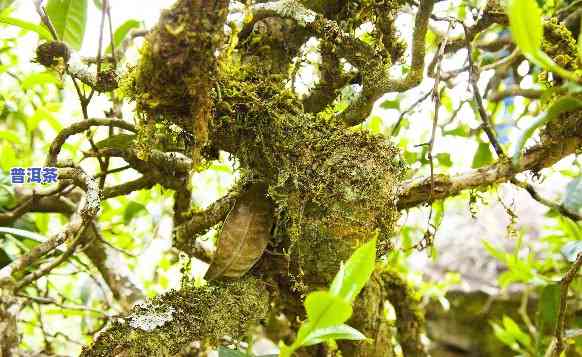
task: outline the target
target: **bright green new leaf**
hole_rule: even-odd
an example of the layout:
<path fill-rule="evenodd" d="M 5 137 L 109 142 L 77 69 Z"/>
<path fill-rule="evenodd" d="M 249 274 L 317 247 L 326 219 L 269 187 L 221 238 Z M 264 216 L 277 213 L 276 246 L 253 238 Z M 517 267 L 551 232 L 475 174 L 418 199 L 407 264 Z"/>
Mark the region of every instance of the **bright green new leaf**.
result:
<path fill-rule="evenodd" d="M 13 143 L 14 144 L 21 144 L 21 139 L 19 135 L 12 131 L 11 131 L 4 130 L 0 131 L 0 139 L 8 141 Z"/>
<path fill-rule="evenodd" d="M 309 294 L 304 302 L 309 322 L 314 329 L 318 329 L 340 324 L 341 324 L 348 320 L 352 313 L 352 309 L 349 303 L 345 301 L 341 298 L 333 295 L 327 291 L 318 291 Z"/>
<path fill-rule="evenodd" d="M 340 267 L 340 270 L 334 279 L 330 287 L 330 293 L 343 299 L 347 302 L 352 302 L 368 281 L 375 267 L 377 236 L 360 247 L 355 251 L 345 264 Z"/>
<path fill-rule="evenodd" d="M 59 38 L 73 48 L 79 50 L 82 46 L 87 18 L 87 0 L 49 0 L 46 7 L 47 13 L 53 24 Z"/>
<path fill-rule="evenodd" d="M 534 121 L 531 126 L 527 128 L 519 139 L 514 151 L 513 158 L 513 165 L 517 165 L 521 157 L 522 150 L 526 142 L 533 134 L 535 130 L 548 123 L 563 113 L 569 111 L 581 108 L 582 106 L 582 101 L 573 97 L 562 97 L 552 104 L 548 110 Z"/>
<path fill-rule="evenodd" d="M 303 345 L 308 346 L 324 342 L 330 340 L 363 340 L 367 338 L 359 331 L 345 324 L 342 324 L 321 329 L 317 329 L 307 336 Z"/>
<path fill-rule="evenodd" d="M 40 38 L 47 41 L 52 39 L 50 33 L 44 26 L 35 24 L 27 21 L 15 18 L 8 16 L 0 16 L 0 23 L 16 26 L 28 31 L 32 31 L 38 34 Z"/>
<path fill-rule="evenodd" d="M 514 40 L 521 51 L 527 58 L 536 57 L 541 50 L 541 46 L 543 38 L 542 13 L 535 0 L 509 0 L 507 6 L 507 14 L 509 18 L 511 33 Z"/>
<path fill-rule="evenodd" d="M 8 227 L 0 227 L 0 233 L 6 233 L 30 239 L 39 243 L 46 242 L 47 238 L 37 233 L 20 229 Z"/>
<path fill-rule="evenodd" d="M 509 333 L 518 341 L 524 346 L 528 346 L 531 344 L 531 340 L 530 336 L 525 333 L 517 324 L 514 320 L 509 317 L 504 315 L 503 318 L 503 324 L 507 332 Z"/>
<path fill-rule="evenodd" d="M 135 201 L 130 201 L 126 206 L 124 213 L 124 220 L 125 222 L 129 222 L 139 214 L 142 212 L 147 211 L 145 206 Z"/>
<path fill-rule="evenodd" d="M 474 155 L 471 167 L 474 168 L 478 168 L 489 164 L 493 162 L 494 158 L 490 148 L 490 144 L 488 143 L 480 142 L 478 147 Z"/>
<path fill-rule="evenodd" d="M 118 49 L 123 41 L 127 36 L 132 29 L 141 27 L 141 22 L 131 19 L 125 22 L 116 29 L 114 33 L 113 40 L 114 49 Z M 111 44 L 106 48 L 106 53 L 112 53 L 112 48 Z"/>

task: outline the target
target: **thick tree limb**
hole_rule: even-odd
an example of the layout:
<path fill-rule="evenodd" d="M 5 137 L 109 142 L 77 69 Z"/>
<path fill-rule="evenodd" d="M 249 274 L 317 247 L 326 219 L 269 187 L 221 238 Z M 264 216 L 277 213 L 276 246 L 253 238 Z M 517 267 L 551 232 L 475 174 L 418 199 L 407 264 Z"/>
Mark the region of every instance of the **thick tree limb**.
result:
<path fill-rule="evenodd" d="M 100 333 L 92 345 L 84 349 L 80 356 L 86 357 L 95 356 L 103 357 L 114 356 L 161 356 L 174 355 L 193 341 L 203 340 L 216 345 L 221 338 L 228 336 L 236 340 L 244 337 L 251 327 L 266 318 L 269 308 L 268 295 L 264 284 L 255 278 L 249 276 L 232 282 L 213 282 L 208 286 L 197 288 L 190 286 L 183 287 L 180 291 L 173 291 L 157 297 L 146 305 L 137 305 L 129 315 L 115 322 L 106 330 Z"/>
<path fill-rule="evenodd" d="M 362 41 L 342 31 L 338 24 L 309 9 L 302 6 L 299 2 L 291 0 L 281 0 L 273 2 L 257 4 L 252 9 L 255 18 L 259 19 L 271 16 L 277 16 L 294 19 L 299 24 L 321 39 L 335 44 L 338 50 L 338 55 L 345 58 L 360 70 L 363 75 L 363 87 L 362 92 L 350 106 L 340 114 L 340 120 L 349 125 L 356 125 L 366 119 L 375 101 L 386 92 L 404 91 L 418 85 L 422 79 L 424 72 L 425 48 L 425 38 L 428 26 L 428 22 L 432 11 L 434 0 L 422 0 L 416 17 L 413 38 L 411 70 L 404 79 L 393 79 L 388 76 L 386 63 L 390 59 L 385 59 L 381 54 Z"/>
<path fill-rule="evenodd" d="M 402 277 L 393 271 L 384 271 L 379 274 L 382 280 L 385 293 L 389 301 L 393 306 L 395 310 L 397 319 L 396 324 L 398 335 L 398 340 L 403 351 L 404 356 L 429 356 L 426 348 L 422 342 L 421 337 L 425 332 L 425 325 L 424 314 L 418 296 Z"/>

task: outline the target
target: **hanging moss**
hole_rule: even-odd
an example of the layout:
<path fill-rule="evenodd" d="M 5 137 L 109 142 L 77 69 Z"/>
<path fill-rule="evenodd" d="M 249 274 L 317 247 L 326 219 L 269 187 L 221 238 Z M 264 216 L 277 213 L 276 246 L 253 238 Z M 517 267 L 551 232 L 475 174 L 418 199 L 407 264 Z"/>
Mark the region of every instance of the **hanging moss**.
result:
<path fill-rule="evenodd" d="M 199 153 L 208 138 L 208 124 L 211 119 L 212 104 L 209 95 L 213 87 L 216 70 L 215 52 L 222 43 L 222 29 L 227 12 L 226 2 L 216 5 L 222 9 L 216 10 L 213 5 L 192 1 L 180 0 L 171 9 L 163 11 L 158 25 L 147 37 L 141 52 L 140 62 L 123 82 L 123 90 L 126 96 L 135 101 L 137 111 L 143 114 L 141 125 L 142 130 L 146 130 L 154 123 L 174 123 L 192 135 L 195 140 L 191 144 Z M 196 162 L 198 157 L 192 157 Z"/>
<path fill-rule="evenodd" d="M 220 338 L 227 336 L 235 340 L 243 338 L 251 327 L 266 318 L 269 306 L 267 293 L 263 284 L 255 278 L 249 277 L 232 282 L 214 282 L 211 286 L 200 287 L 184 286 L 180 291 L 173 291 L 157 297 L 147 304 L 135 307 L 129 316 L 123 319 L 119 319 L 105 332 L 100 335 L 90 347 L 83 350 L 81 356 L 173 356 L 192 341 L 198 340 L 216 345 Z"/>

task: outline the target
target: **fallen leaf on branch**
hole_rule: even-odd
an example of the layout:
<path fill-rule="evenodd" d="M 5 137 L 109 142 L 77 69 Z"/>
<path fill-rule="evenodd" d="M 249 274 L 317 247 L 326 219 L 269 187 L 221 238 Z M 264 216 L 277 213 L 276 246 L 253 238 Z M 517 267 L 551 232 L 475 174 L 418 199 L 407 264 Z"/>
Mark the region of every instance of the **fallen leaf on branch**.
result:
<path fill-rule="evenodd" d="M 270 233 L 273 222 L 273 206 L 271 200 L 266 197 L 268 187 L 263 183 L 253 183 L 238 199 L 226 219 L 217 243 L 217 249 L 212 262 L 205 276 L 208 281 L 222 277 L 227 278 L 238 278 L 245 274 L 260 258 L 270 239 Z"/>

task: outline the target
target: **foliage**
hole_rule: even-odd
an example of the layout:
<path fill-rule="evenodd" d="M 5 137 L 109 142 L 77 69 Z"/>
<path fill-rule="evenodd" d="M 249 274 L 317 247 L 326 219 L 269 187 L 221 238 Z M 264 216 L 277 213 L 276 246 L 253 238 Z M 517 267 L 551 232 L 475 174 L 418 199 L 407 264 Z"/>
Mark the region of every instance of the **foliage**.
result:
<path fill-rule="evenodd" d="M 143 298 L 170 298 L 174 308 L 188 307 L 208 320 L 180 316 L 190 338 L 198 339 L 201 326 L 231 336 L 214 336 L 209 346 L 225 357 L 258 355 L 254 339 L 268 337 L 285 357 L 319 348 L 331 353 L 346 346 L 370 346 L 376 338 L 364 329 L 377 320 L 358 311 L 358 302 L 368 298 L 364 309 L 377 308 L 389 339 L 384 345 L 405 344 L 406 332 L 397 330 L 419 316 L 397 316 L 396 304 L 369 287 L 377 259 L 408 281 L 421 297 L 429 322 L 431 303 L 454 311 L 450 294 L 471 285 L 483 266 L 498 272 L 486 285 L 489 290 L 501 289 L 500 295 L 519 296 L 526 306 L 488 315 L 473 310 L 463 311 L 489 340 L 523 356 L 544 356 L 553 340 L 561 301 L 560 280 L 582 251 L 581 224 L 559 215 L 565 210 L 575 215 L 582 209 L 581 165 L 578 158 L 547 155 L 549 165 L 529 165 L 531 174 L 517 176 L 547 190 L 553 204 L 547 210 L 499 183 L 510 180 L 530 154 L 551 145 L 579 153 L 582 32 L 567 24 L 566 15 L 581 11 L 579 2 L 511 0 L 502 9 L 497 1 L 437 1 L 426 39 L 409 41 L 408 13 L 418 13 L 417 2 L 391 1 L 344 2 L 336 7 L 322 1 L 300 1 L 324 16 L 336 20 L 337 29 L 318 20 L 299 30 L 293 21 L 251 20 L 250 7 L 232 2 L 227 18 L 226 31 L 219 36 L 188 7 L 164 13 L 158 27 L 138 18 L 121 2 L 109 1 L 114 21 L 109 25 L 103 0 L 45 0 L 46 12 L 56 32 L 56 40 L 36 13 L 32 2 L 0 1 L 0 215 L 17 211 L 34 188 L 38 200 L 49 187 L 9 184 L 10 168 L 42 166 L 55 137 L 65 128 L 90 117 L 118 116 L 137 125 L 137 133 L 126 134 L 113 127 L 91 128 L 66 140 L 58 157 L 76 163 L 99 182 L 104 171 L 112 170 L 99 184 L 109 189 L 139 178 L 144 171 L 157 179 L 146 189 L 104 199 L 95 222 L 99 235 L 79 246 L 71 258 L 63 255 L 71 245 L 62 245 L 26 268 L 27 275 L 65 257 L 55 269 L 20 290 L 17 297 L 24 303 L 17 319 L 21 350 L 73 355 L 95 342 L 106 351 L 115 347 L 107 337 L 127 338 L 143 350 L 156 351 L 158 334 L 141 334 L 120 323 L 98 342 L 95 332 Z M 0 228 L 0 270 L 34 250 L 63 229 L 74 211 L 46 213 L 42 207 L 4 223 Z M 372 89 L 383 86 L 382 72 L 405 76 L 423 67 L 407 59 L 417 41 L 424 45 L 428 75 L 415 87 L 382 94 L 367 119 L 349 129 L 337 119 L 340 113 Z M 36 45 L 53 40 L 63 41 L 90 72 L 122 74 L 120 89 L 109 93 L 97 93 L 80 78 L 42 66 L 36 61 Z M 173 233 L 179 221 L 199 217 L 207 219 L 217 212 L 215 203 L 236 192 L 246 179 L 261 187 L 260 193 L 244 190 L 222 210 L 229 212 L 196 233 L 197 243 L 215 252 L 205 281 L 205 264 L 176 249 Z M 159 153 L 196 160 L 192 174 L 176 183 L 172 165 L 157 167 L 147 160 Z M 471 176 L 470 191 L 454 191 L 447 200 L 433 200 L 433 194 L 464 184 L 452 179 L 485 172 L 483 176 L 514 172 L 483 186 L 478 181 L 487 177 Z M 398 213 L 398 197 L 421 181 L 427 203 Z M 479 94 L 470 93 L 462 22 L 468 25 Z M 104 273 L 108 263 L 140 293 L 133 301 L 112 290 L 115 280 Z M 582 353 L 579 319 L 568 315 L 565 336 L 570 353 Z M 256 313 L 249 325 L 261 321 L 262 331 L 240 329 L 231 319 L 235 312 L 246 325 L 246 313 Z M 582 282 L 573 280 L 568 294 L 570 314 L 582 296 Z M 180 326 L 170 323 L 161 338 L 168 346 L 180 340 Z M 504 153 L 500 157 L 483 131 L 483 119 L 488 121 Z M 308 112 L 306 104 L 313 93 L 324 93 L 320 111 Z M 135 150 L 135 157 L 94 158 L 104 149 L 119 152 Z M 76 204 L 79 192 L 71 186 L 59 194 L 65 205 Z M 265 280 L 250 287 L 228 279 L 252 276 Z M 97 244 L 106 252 L 100 266 L 89 254 Z M 373 49 L 362 56 L 350 41 L 356 39 Z M 150 31 L 144 45 L 134 31 L 146 28 Z M 102 20 L 106 29 L 101 44 L 95 36 Z M 439 344 L 439 333 L 428 329 L 425 337 Z M 513 203 L 495 211 L 496 197 Z M 526 58 L 511 55 L 515 45 Z M 146 169 L 133 165 L 138 159 L 147 163 Z M 370 65 L 372 75 L 355 67 Z M 328 37 L 313 35 L 323 27 Z M 268 307 L 278 316 L 266 318 Z M 286 314 L 280 326 L 272 322 Z M 481 267 L 470 259 L 487 261 Z M 482 109 L 474 95 L 483 97 Z"/>
<path fill-rule="evenodd" d="M 351 304 L 369 279 L 374 269 L 376 252 L 376 238 L 373 238 L 356 250 L 352 256 L 341 266 L 328 291 L 319 291 L 310 293 L 306 298 L 304 304 L 307 314 L 307 321 L 303 322 L 298 331 L 296 340 L 289 346 L 280 343 L 281 351 L 280 356 L 285 357 L 291 356 L 295 350 L 303 346 L 308 346 L 326 341 L 346 339 L 351 340 L 362 340 L 366 337 L 357 330 L 344 324 L 352 314 Z"/>

